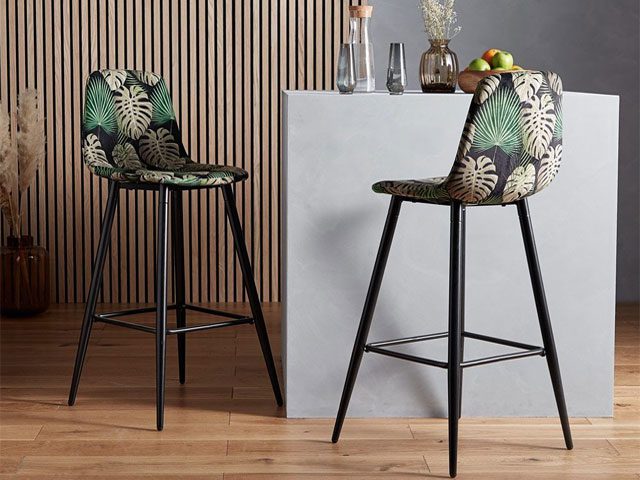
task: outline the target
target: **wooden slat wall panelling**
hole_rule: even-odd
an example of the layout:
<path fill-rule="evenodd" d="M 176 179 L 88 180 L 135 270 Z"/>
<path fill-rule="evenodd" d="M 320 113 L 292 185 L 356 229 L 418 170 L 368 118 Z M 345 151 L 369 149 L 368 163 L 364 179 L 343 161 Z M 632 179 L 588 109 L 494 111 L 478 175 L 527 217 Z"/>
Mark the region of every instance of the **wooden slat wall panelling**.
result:
<path fill-rule="evenodd" d="M 281 89 L 333 89 L 338 45 L 345 40 L 348 27 L 348 5 L 359 3 L 355 0 L 0 0 L 0 100 L 4 109 L 15 112 L 18 93 L 28 87 L 39 89 L 47 139 L 45 164 L 24 200 L 23 229 L 51 252 L 51 297 L 58 302 L 83 302 L 87 293 L 94 253 L 97 246 L 107 191 L 105 182 L 90 174 L 82 165 L 81 120 L 85 81 L 91 71 L 101 68 L 130 68 L 156 71 L 164 77 L 169 87 L 187 151 L 196 161 L 240 166 L 250 172 L 250 180 L 237 186 L 236 199 L 260 294 L 265 301 L 280 300 L 281 196 Z M 200 191 L 183 194 L 188 300 L 198 302 L 246 300 L 240 272 L 219 191 Z M 156 193 L 122 191 L 100 300 L 107 302 L 154 302 Z M 0 219 L 0 234 L 4 238 L 9 232 L 5 218 Z M 169 288 L 173 288 L 173 267 L 169 261 Z"/>

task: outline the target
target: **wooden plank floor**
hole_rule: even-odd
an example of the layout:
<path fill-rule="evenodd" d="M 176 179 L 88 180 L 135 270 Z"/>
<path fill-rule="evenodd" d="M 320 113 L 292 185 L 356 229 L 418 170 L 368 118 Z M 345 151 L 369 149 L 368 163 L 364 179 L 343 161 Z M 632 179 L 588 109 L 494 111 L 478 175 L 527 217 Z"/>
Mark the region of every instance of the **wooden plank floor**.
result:
<path fill-rule="evenodd" d="M 53 306 L 48 313 L 33 319 L 6 319 L 1 320 L 0 478 L 130 479 L 289 480 L 298 479 L 447 478 L 447 436 L 445 419 L 349 419 L 339 445 L 329 443 L 333 420 L 288 420 L 274 404 L 258 345 L 252 326 L 188 335 L 187 385 L 178 385 L 175 339 L 169 337 L 165 431 L 155 431 L 154 386 L 154 340 L 149 334 L 96 324 L 75 408 L 65 406 L 82 314 L 82 306 Z M 570 452 L 564 449 L 557 419 L 462 419 L 458 479 L 640 479 L 640 343 L 638 305 L 622 305 L 617 314 L 615 417 L 611 419 L 591 418 L 571 419 L 576 448 Z M 279 304 L 266 304 L 265 309 L 274 351 L 280 358 Z M 246 305 L 231 305 L 232 310 L 247 311 Z M 193 322 L 207 317 L 189 312 Z"/>

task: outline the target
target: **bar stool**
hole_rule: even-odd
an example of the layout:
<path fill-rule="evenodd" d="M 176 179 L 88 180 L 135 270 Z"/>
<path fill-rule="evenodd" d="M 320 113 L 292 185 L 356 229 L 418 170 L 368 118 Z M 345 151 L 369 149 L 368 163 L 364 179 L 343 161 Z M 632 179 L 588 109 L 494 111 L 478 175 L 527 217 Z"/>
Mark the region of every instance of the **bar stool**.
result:
<path fill-rule="evenodd" d="M 558 75 L 551 72 L 522 71 L 488 76 L 479 82 L 470 107 L 453 167 L 448 176 L 416 180 L 382 181 L 372 185 L 375 192 L 391 195 L 391 200 L 351 358 L 332 437 L 334 443 L 338 441 L 358 371 L 364 352 L 370 352 L 446 369 L 448 373 L 449 474 L 453 478 L 457 473 L 458 420 L 461 412 L 462 373 L 464 368 L 531 356 L 546 356 L 567 450 L 573 448 L 556 349 L 536 249 L 527 198 L 548 186 L 558 172 L 562 151 L 562 82 Z M 449 332 L 372 343 L 366 343 L 401 205 L 404 201 L 450 206 L 450 235 Z M 465 254 L 465 218 L 467 206 L 513 205 L 517 207 L 543 343 L 541 347 L 465 331 L 464 324 Z M 405 354 L 386 347 L 448 337 L 448 357 L 446 362 Z M 464 338 L 470 338 L 516 348 L 518 352 L 470 360 L 463 359 Z"/>
<path fill-rule="evenodd" d="M 232 184 L 248 179 L 248 172 L 236 167 L 223 165 L 200 164 L 190 159 L 183 146 L 170 95 L 164 81 L 160 76 L 150 72 L 126 70 L 102 70 L 93 72 L 87 80 L 83 123 L 83 160 L 92 173 L 108 180 L 108 196 L 85 309 L 68 403 L 74 405 L 92 327 L 96 321 L 155 334 L 156 342 L 156 387 L 157 429 L 162 431 L 164 422 L 166 335 L 177 335 L 180 384 L 185 382 L 186 333 L 251 323 L 255 326 L 277 404 L 281 406 L 283 401 L 263 315 L 236 207 Z M 182 201 L 182 191 L 203 188 L 221 188 L 247 295 L 252 313 L 248 316 L 187 304 L 185 298 L 184 243 Z M 101 287 L 103 269 L 120 188 L 136 190 L 154 190 L 158 192 L 158 212 L 156 257 L 156 307 L 132 309 L 123 311 L 96 314 L 96 300 Z M 175 305 L 167 305 L 167 249 L 169 197 L 172 204 L 171 228 L 174 241 Z M 228 319 L 216 323 L 186 326 L 186 310 L 201 312 Z M 120 320 L 118 317 L 156 311 L 156 327 Z M 167 310 L 176 310 L 178 328 L 167 328 Z"/>

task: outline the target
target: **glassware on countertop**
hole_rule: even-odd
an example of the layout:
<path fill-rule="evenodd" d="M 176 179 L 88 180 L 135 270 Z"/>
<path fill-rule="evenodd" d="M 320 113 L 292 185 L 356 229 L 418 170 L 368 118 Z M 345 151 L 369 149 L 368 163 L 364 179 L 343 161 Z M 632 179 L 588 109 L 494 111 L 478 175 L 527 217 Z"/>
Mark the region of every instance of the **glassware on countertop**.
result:
<path fill-rule="evenodd" d="M 402 95 L 407 85 L 406 64 L 404 43 L 391 43 L 389 50 L 389 63 L 387 73 L 387 79 L 386 84 L 387 88 L 392 95 Z"/>
<path fill-rule="evenodd" d="M 336 79 L 336 85 L 340 93 L 348 94 L 353 93 L 356 85 L 355 70 L 355 58 L 353 45 L 349 43 L 340 44 L 339 56 L 338 57 Z"/>
<path fill-rule="evenodd" d="M 431 46 L 422 56 L 420 66 L 420 76 L 422 91 L 427 93 L 431 92 L 436 93 L 454 93 L 456 88 L 459 69 L 457 55 L 448 48 L 449 40 L 445 39 L 429 39 Z"/>
<path fill-rule="evenodd" d="M 369 29 L 373 6 L 365 5 L 349 6 L 350 26 L 349 38 L 348 42 L 353 45 L 355 57 L 356 75 L 356 92 L 373 92 L 375 88 L 374 54 Z"/>

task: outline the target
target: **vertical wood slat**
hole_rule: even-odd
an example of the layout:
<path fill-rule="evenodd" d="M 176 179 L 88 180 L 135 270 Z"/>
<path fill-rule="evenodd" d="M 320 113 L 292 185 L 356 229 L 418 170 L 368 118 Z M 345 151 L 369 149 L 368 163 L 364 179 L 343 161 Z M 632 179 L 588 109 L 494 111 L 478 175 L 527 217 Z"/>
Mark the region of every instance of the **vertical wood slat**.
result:
<path fill-rule="evenodd" d="M 51 298 L 57 302 L 84 302 L 107 194 L 106 184 L 82 166 L 81 119 L 85 80 L 91 71 L 101 68 L 126 68 L 152 70 L 162 75 L 168 84 L 187 150 L 197 162 L 235 165 L 250 171 L 250 180 L 236 186 L 236 200 L 259 291 L 264 301 L 279 301 L 280 290 L 281 96 L 281 89 L 333 89 L 338 44 L 345 40 L 348 27 L 347 6 L 360 0 L 244 0 L 237 2 L 215 0 L 0 0 L 0 101 L 3 109 L 15 113 L 18 92 L 37 87 L 46 120 L 45 130 L 47 138 L 45 165 L 24 201 L 23 229 L 51 252 Z M 187 296 L 193 302 L 244 300 L 241 274 L 218 191 L 199 191 L 184 195 Z M 156 209 L 154 192 L 122 191 L 100 300 L 108 302 L 153 302 Z M 0 217 L 0 233 L 4 238 L 10 232 L 5 217 Z M 169 265 L 169 287 L 173 284 Z"/>

